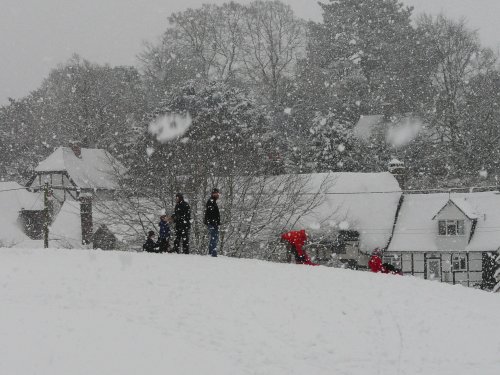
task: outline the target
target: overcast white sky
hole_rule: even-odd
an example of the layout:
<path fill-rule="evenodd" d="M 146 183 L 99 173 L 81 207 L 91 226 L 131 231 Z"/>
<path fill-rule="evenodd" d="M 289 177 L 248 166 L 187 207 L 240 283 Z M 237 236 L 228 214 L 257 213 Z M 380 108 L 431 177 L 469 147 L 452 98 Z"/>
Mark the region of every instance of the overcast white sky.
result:
<path fill-rule="evenodd" d="M 19 98 L 36 89 L 48 72 L 59 63 L 64 62 L 75 52 L 92 61 L 101 63 L 137 65 L 136 55 L 140 52 L 144 40 L 152 41 L 165 30 L 167 16 L 172 12 L 182 10 L 188 7 L 196 7 L 206 2 L 223 3 L 225 0 L 0 0 L 0 105 L 6 103 L 8 97 Z M 471 28 L 478 29 L 484 44 L 497 49 L 500 45 L 500 0 L 403 0 L 406 4 L 414 6 L 416 13 L 425 12 L 436 14 L 442 12 L 454 18 L 465 16 L 468 20 Z M 316 0 L 285 0 L 295 9 L 296 13 L 304 18 L 316 20 L 321 20 L 321 10 Z M 244 3 L 251 0 L 240 0 Z"/>

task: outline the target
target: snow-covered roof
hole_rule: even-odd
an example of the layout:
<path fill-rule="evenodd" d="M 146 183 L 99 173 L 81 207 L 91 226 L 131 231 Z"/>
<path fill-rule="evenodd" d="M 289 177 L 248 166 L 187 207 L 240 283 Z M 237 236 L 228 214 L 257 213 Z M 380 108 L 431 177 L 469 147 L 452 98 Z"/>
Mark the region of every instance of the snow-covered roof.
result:
<path fill-rule="evenodd" d="M 354 230 L 360 232 L 360 250 L 367 253 L 377 247 L 385 247 L 390 237 L 399 200 L 402 193 L 398 183 L 394 176 L 388 172 L 376 173 L 343 173 L 317 174 L 303 175 L 309 180 L 308 189 L 312 194 L 321 190 L 326 193 L 318 206 L 298 221 L 296 227 L 312 231 L 326 231 L 335 229 Z M 323 191 L 321 187 L 325 180 L 328 180 L 328 185 Z"/>
<path fill-rule="evenodd" d="M 39 193 L 32 193 L 28 191 L 16 182 L 0 182 L 0 242 L 7 246 L 11 246 L 16 243 L 26 240 L 28 238 L 24 233 L 22 227 L 18 222 L 19 213 L 22 209 L 29 210 L 43 210 L 43 199 Z"/>
<path fill-rule="evenodd" d="M 121 174 L 125 173 L 125 168 L 110 154 L 106 150 L 81 148 L 81 157 L 77 157 L 70 147 L 58 147 L 53 153 L 44 160 L 40 162 L 35 171 L 39 173 L 60 172 L 66 172 L 78 187 L 84 189 L 99 189 L 114 190 L 118 188 L 117 176 Z"/>
<path fill-rule="evenodd" d="M 462 211 L 475 218 L 476 224 L 473 237 L 464 249 L 456 249 L 467 251 L 494 251 L 500 247 L 500 194 L 496 192 L 479 192 L 475 193 L 459 193 L 413 194 L 405 195 L 399 215 L 392 240 L 388 251 L 431 251 L 436 252 L 441 250 L 438 245 L 438 225 L 434 217 L 450 200 Z"/>

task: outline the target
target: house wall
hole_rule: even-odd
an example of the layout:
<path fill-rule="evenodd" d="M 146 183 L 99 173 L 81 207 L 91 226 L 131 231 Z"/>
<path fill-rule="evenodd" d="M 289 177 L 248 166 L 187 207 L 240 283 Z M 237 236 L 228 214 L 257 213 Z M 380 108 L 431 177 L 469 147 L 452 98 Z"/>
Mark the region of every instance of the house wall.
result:
<path fill-rule="evenodd" d="M 48 181 L 52 188 L 52 192 L 55 198 L 56 198 L 60 201 L 66 199 L 68 193 L 64 188 L 74 188 L 74 186 L 64 172 L 55 172 L 51 173 L 46 173 L 38 174 L 30 186 L 31 188 L 36 189 L 43 189 L 46 180 Z"/>
<path fill-rule="evenodd" d="M 472 225 L 471 220 L 466 217 L 454 204 L 448 204 L 439 214 L 435 219 L 435 232 L 437 248 L 441 250 L 448 250 L 463 251 L 466 247 L 468 243 L 471 231 Z M 464 220 L 464 229 L 465 235 L 459 236 L 460 235 L 452 236 L 439 236 L 438 224 L 439 220 Z"/>
<path fill-rule="evenodd" d="M 48 181 L 52 188 L 53 195 L 60 201 L 64 201 L 68 196 L 69 193 L 73 199 L 77 198 L 76 188 L 67 176 L 65 172 L 54 172 L 50 173 L 44 173 L 38 174 L 30 186 L 32 189 L 42 189 L 46 180 Z M 104 190 L 84 189 L 80 192 L 91 192 L 97 199 L 104 200 L 109 200 L 115 197 L 115 190 Z M 70 191 L 67 190 L 69 187 Z"/>
<path fill-rule="evenodd" d="M 482 281 L 482 270 L 483 266 L 482 261 L 483 256 L 481 252 L 455 252 L 415 252 L 409 253 L 387 252 L 384 255 L 384 261 L 389 257 L 393 258 L 392 264 L 401 269 L 405 275 L 412 275 L 423 279 L 427 279 L 427 263 L 429 259 L 439 259 L 441 264 L 441 280 L 437 280 L 451 284 L 458 284 L 473 287 L 477 287 Z M 452 256 L 455 254 L 460 254 L 465 256 L 467 260 L 467 269 L 464 271 L 452 271 Z"/>

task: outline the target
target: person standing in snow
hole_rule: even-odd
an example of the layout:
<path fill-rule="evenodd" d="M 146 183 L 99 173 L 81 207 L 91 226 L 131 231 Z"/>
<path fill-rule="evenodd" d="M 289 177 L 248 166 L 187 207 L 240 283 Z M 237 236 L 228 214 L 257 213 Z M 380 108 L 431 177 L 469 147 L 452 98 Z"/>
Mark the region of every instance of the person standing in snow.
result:
<path fill-rule="evenodd" d="M 179 249 L 182 241 L 183 253 L 185 254 L 189 254 L 189 233 L 191 225 L 191 218 L 190 207 L 188 203 L 184 200 L 183 194 L 177 192 L 176 197 L 176 205 L 175 205 L 173 218 L 175 225 L 175 237 L 173 249 L 174 252 L 179 253 L 180 251 Z"/>
<path fill-rule="evenodd" d="M 217 246 L 219 237 L 220 215 L 219 209 L 217 203 L 220 196 L 219 190 L 216 188 L 214 188 L 209 199 L 206 204 L 206 208 L 204 218 L 204 224 L 207 225 L 209 235 L 209 239 L 208 252 L 212 257 L 217 257 Z"/>
<path fill-rule="evenodd" d="M 368 263 L 368 265 L 371 271 L 375 273 L 387 273 L 387 272 L 383 264 L 381 256 L 382 252 L 379 248 L 377 248 L 372 251 L 372 253 L 371 257 Z"/>
<path fill-rule="evenodd" d="M 169 249 L 170 232 L 170 228 L 167 215 L 162 215 L 161 217 L 160 215 L 159 230 L 159 236 L 158 240 L 159 250 L 160 253 L 164 253 L 168 251 Z"/>

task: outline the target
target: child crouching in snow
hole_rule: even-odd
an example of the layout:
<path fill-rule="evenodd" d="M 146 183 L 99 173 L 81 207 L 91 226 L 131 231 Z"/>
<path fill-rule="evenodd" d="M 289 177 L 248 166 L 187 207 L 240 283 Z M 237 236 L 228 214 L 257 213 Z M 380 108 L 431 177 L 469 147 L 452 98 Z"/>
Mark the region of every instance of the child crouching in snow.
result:
<path fill-rule="evenodd" d="M 149 230 L 147 239 L 146 241 L 143 245 L 143 251 L 150 252 L 159 252 L 155 250 L 157 247 L 158 249 L 159 245 L 158 243 L 154 241 L 155 233 L 154 231 L 150 231 Z"/>

